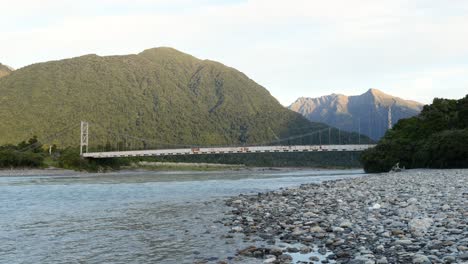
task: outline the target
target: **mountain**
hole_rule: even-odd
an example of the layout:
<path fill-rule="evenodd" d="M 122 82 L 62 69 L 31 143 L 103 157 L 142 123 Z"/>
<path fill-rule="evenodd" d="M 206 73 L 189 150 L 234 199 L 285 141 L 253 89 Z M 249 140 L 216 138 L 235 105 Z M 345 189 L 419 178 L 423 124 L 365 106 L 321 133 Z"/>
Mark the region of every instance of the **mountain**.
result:
<path fill-rule="evenodd" d="M 391 121 L 394 125 L 399 119 L 415 116 L 422 110 L 423 104 L 414 101 L 406 100 L 390 95 L 384 93 L 376 89 L 370 89 L 362 95 L 353 96 L 349 96 L 338 94 L 333 94 L 316 98 L 299 98 L 288 108 L 301 114 L 310 120 L 316 122 L 322 122 L 334 127 L 349 131 L 360 132 L 376 140 L 380 139 L 385 133 L 388 128 L 388 113 L 391 108 Z"/>
<path fill-rule="evenodd" d="M 171 48 L 153 48 L 137 54 L 120 56 L 105 56 L 89 55 L 68 59 L 35 64 L 16 70 L 14 74 L 0 78 L 0 144 L 17 142 L 36 135 L 45 143 L 51 142 L 61 145 L 79 145 L 79 124 L 81 120 L 90 122 L 90 146 L 121 143 L 119 147 L 124 148 L 187 145 L 235 145 L 261 143 L 265 144 L 281 138 L 295 137 L 284 143 L 306 143 L 319 142 L 319 135 L 313 131 L 328 128 L 323 124 L 310 122 L 299 114 L 284 108 L 267 90 L 237 70 L 214 61 L 199 59 Z M 341 142 L 357 141 L 357 134 L 344 134 Z M 331 131 L 335 143 L 339 134 L 335 129 Z M 307 137 L 296 137 L 306 133 L 311 134 Z"/>
<path fill-rule="evenodd" d="M 12 72 L 14 71 L 14 69 L 6 65 L 4 65 L 0 63 L 0 78 L 1 78 L 8 75 Z"/>

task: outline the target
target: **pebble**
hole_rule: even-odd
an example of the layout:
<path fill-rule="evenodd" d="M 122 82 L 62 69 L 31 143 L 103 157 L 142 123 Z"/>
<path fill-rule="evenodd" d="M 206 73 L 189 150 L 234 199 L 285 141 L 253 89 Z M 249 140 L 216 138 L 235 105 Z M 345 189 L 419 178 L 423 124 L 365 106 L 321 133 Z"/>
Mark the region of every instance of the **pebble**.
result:
<path fill-rule="evenodd" d="M 240 255 L 262 258 L 265 263 L 289 263 L 293 258 L 283 252 L 307 254 L 312 251 L 311 245 L 318 245 L 318 253 L 326 257 L 322 262 L 373 264 L 398 263 L 462 263 L 468 261 L 468 214 L 467 210 L 468 190 L 468 169 L 455 169 L 453 170 L 410 170 L 394 173 L 368 175 L 357 178 L 322 182 L 318 184 L 305 184 L 295 188 L 286 188 L 258 195 L 242 195 L 227 201 L 227 205 L 232 206 L 232 214 L 223 221 L 226 226 L 230 226 L 232 231 L 245 234 L 249 238 L 257 236 L 265 240 L 268 244 L 267 248 L 249 248 L 239 251 Z M 289 245 L 301 244 L 306 246 L 291 247 L 286 250 L 274 246 L 276 239 Z M 319 261 L 314 255 L 309 261 Z"/>

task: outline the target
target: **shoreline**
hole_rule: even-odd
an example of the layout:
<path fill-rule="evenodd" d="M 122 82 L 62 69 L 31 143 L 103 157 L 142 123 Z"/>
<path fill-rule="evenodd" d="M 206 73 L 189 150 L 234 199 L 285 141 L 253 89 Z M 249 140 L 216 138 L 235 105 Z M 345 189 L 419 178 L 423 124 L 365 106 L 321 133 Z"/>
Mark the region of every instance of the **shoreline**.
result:
<path fill-rule="evenodd" d="M 226 204 L 233 209 L 225 218 L 224 225 L 230 228 L 232 233 L 244 233 L 245 239 L 252 242 L 252 246 L 239 251 L 238 255 L 261 259 L 266 263 L 290 263 L 299 259 L 308 263 L 423 263 L 464 263 L 468 261 L 468 169 L 433 170 L 429 169 L 418 169 L 395 173 L 371 174 L 359 178 L 327 181 L 319 184 L 305 184 L 297 188 L 285 189 L 251 195 L 242 195 L 228 199 Z M 255 246 L 258 239 L 267 245 L 259 247 Z"/>
<path fill-rule="evenodd" d="M 220 166 L 208 166 L 208 170 L 205 166 L 205 164 L 197 164 L 197 166 L 192 166 L 195 165 L 191 163 L 189 164 L 167 166 L 165 165 L 159 168 L 140 166 L 142 167 L 122 167 L 122 169 L 103 172 L 92 172 L 71 170 L 51 167 L 52 168 L 24 168 L 0 169 L 0 177 L 25 177 L 58 176 L 56 177 L 65 176 L 88 175 L 103 175 L 116 173 L 147 172 L 155 172 L 159 173 L 170 172 L 180 172 L 187 173 L 191 172 L 198 173 L 234 172 L 285 172 L 309 170 L 320 171 L 340 170 L 359 169 L 357 168 L 327 168 L 305 167 L 258 167 L 238 166 L 234 165 L 232 166 L 223 164 Z"/>

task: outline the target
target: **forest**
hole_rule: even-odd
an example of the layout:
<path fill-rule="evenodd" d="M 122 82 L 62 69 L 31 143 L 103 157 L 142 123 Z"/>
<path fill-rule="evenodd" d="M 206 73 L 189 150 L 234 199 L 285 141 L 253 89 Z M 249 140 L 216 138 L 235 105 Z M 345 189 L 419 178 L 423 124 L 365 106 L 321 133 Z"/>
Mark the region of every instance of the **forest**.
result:
<path fill-rule="evenodd" d="M 361 156 L 361 161 L 366 172 L 374 173 L 379 172 L 387 172 L 396 164 L 407 169 L 414 168 L 464 168 L 468 167 L 468 95 L 459 100 L 443 99 L 438 98 L 434 99 L 432 104 L 424 106 L 422 112 L 417 116 L 410 118 L 401 120 L 390 130 L 385 135 L 378 143 L 376 147 L 363 152 Z"/>

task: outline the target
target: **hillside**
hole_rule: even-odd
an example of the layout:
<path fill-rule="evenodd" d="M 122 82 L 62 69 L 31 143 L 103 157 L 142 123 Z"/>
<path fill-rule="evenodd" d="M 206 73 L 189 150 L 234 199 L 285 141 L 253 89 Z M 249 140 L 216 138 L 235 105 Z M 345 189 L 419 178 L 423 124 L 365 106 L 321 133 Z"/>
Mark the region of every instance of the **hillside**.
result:
<path fill-rule="evenodd" d="M 133 55 L 100 57 L 96 55 L 88 55 L 70 59 L 34 64 L 18 70 L 13 74 L 0 79 L 0 144 L 15 143 L 35 135 L 45 143 L 51 134 L 58 133 L 49 138 L 57 138 L 52 142 L 61 145 L 79 145 L 79 121 L 85 120 L 90 122 L 90 144 L 94 146 L 120 142 L 127 148 L 176 144 L 211 145 L 231 145 L 264 143 L 325 128 L 325 124 L 311 123 L 300 115 L 284 108 L 262 87 L 240 72 L 217 62 L 199 59 L 170 48 L 155 48 Z M 305 143 L 318 142 L 320 137 L 316 134 L 308 137 L 292 140 L 285 143 Z M 342 142 L 357 141 L 356 134 L 342 134 Z M 337 143 L 337 130 L 332 130 L 332 136 Z M 74 125 L 70 131 L 61 131 Z"/>
<path fill-rule="evenodd" d="M 468 95 L 464 98 L 459 100 L 439 99 L 436 98 L 431 105 L 424 106 L 422 112 L 417 116 L 410 118 L 401 120 L 395 125 L 393 129 L 388 131 L 375 148 L 363 152 L 361 157 L 364 168 L 367 172 L 387 172 L 398 162 L 400 167 L 413 168 L 468 168 Z"/>
<path fill-rule="evenodd" d="M 391 106 L 392 116 L 392 124 L 395 124 L 398 120 L 416 115 L 421 111 L 423 104 L 413 101 L 406 100 L 390 95 L 388 95 L 376 89 L 369 89 L 365 94 L 354 96 L 349 96 L 338 94 L 333 94 L 316 98 L 300 98 L 288 107 L 290 109 L 301 114 L 310 120 L 316 122 L 322 122 L 335 127 L 345 130 L 358 132 L 360 127 L 360 132 L 376 140 L 383 136 L 388 127 L 388 110 Z"/>
<path fill-rule="evenodd" d="M 13 69 L 10 67 L 6 65 L 4 65 L 0 63 L 0 78 L 1 78 L 8 75 L 12 72 L 13 72 Z"/>

